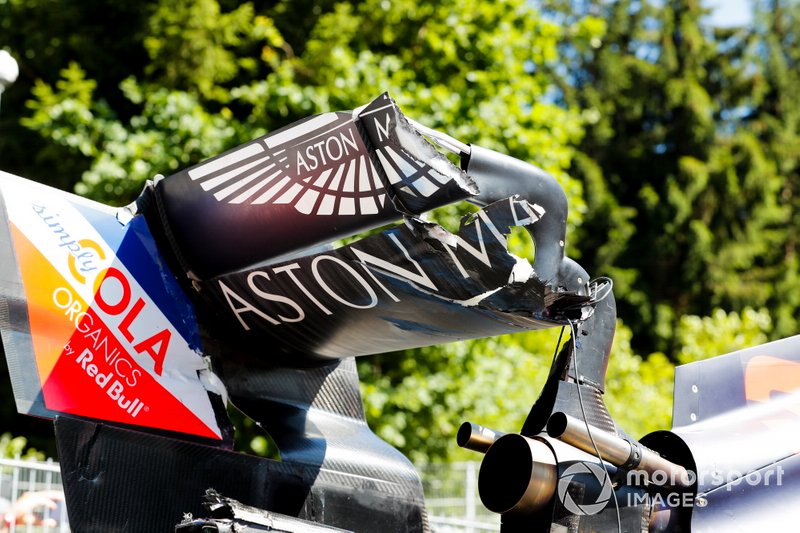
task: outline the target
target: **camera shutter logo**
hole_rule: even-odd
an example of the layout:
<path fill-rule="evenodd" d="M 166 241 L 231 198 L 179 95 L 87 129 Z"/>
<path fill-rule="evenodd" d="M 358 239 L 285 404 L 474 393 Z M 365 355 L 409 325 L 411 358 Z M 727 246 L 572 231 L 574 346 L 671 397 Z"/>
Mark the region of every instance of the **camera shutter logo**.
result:
<path fill-rule="evenodd" d="M 612 496 L 613 490 L 610 480 L 602 466 L 586 462 L 578 462 L 566 468 L 559 480 L 557 488 L 557 493 L 560 501 L 567 510 L 575 515 L 584 516 L 597 514 L 604 508 Z M 586 502 L 579 504 L 574 501 L 568 489 L 575 476 L 587 477 L 590 481 L 593 477 L 600 489 L 595 502 Z"/>

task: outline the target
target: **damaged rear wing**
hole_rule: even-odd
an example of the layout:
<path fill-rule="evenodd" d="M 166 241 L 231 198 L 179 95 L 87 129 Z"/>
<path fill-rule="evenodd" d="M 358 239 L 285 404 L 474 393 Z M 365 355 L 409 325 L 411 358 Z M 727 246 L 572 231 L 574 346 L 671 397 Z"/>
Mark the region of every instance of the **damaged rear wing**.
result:
<path fill-rule="evenodd" d="M 290 364 L 391 351 L 564 324 L 590 315 L 594 293 L 584 270 L 564 256 L 567 205 L 565 193 L 552 176 L 529 164 L 491 150 L 465 144 L 406 118 L 387 93 L 355 111 L 320 114 L 269 134 L 205 162 L 156 181 L 139 208 L 156 231 L 198 307 L 208 311 L 208 337 L 231 340 L 246 353 L 259 353 L 268 345 L 271 353 L 259 357 Z M 476 203 L 481 209 L 465 218 L 454 234 L 421 218 L 426 211 L 461 200 Z M 514 227 L 524 227 L 532 235 L 537 251 L 533 262 L 508 253 L 506 238 Z M 398 225 L 339 248 L 317 246 L 400 221 Z M 436 146 L 459 156 L 462 166 L 455 166 Z M 222 360 L 235 358 L 230 344 Z"/>

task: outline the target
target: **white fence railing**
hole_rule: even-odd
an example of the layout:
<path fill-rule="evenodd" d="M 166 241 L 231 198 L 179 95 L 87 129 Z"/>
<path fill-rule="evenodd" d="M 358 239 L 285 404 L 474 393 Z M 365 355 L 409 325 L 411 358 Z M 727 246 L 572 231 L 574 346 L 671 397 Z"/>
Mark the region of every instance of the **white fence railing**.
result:
<path fill-rule="evenodd" d="M 59 465 L 51 460 L 44 462 L 28 460 L 0 458 L 0 531 L 12 533 L 69 533 L 69 528 L 63 494 Z"/>
<path fill-rule="evenodd" d="M 437 533 L 477 533 L 500 531 L 500 517 L 484 508 L 478 496 L 477 479 L 480 462 L 464 462 L 462 463 L 430 464 L 420 469 L 431 528 Z"/>

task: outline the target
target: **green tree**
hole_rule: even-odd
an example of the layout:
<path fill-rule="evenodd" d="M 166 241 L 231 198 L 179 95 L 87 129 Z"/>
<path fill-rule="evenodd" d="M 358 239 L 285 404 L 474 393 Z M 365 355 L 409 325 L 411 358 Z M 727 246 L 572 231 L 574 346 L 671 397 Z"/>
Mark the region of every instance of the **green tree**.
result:
<path fill-rule="evenodd" d="M 7 458 L 19 458 L 27 460 L 45 460 L 44 454 L 28 446 L 27 438 L 20 436 L 14 437 L 9 433 L 3 433 L 0 437 L 0 457 Z"/>
<path fill-rule="evenodd" d="M 68 66 L 71 61 L 79 61 L 82 68 L 97 85 L 97 91 L 108 104 L 120 113 L 129 114 L 130 106 L 118 89 L 118 84 L 133 72 L 143 69 L 147 61 L 146 50 L 140 45 L 146 32 L 147 10 L 139 3 L 116 2 L 112 0 L 88 0 L 78 3 L 62 0 L 3 0 L 0 4 L 0 46 L 9 51 L 19 63 L 20 78 L 4 93 L 0 113 L 0 166 L 3 170 L 34 179 L 70 191 L 88 165 L 88 160 L 70 148 L 22 125 L 19 119 L 27 113 L 25 102 L 30 99 L 33 86 L 39 81 L 54 85 L 60 77 L 60 71 Z"/>
<path fill-rule="evenodd" d="M 620 0 L 612 2 L 550 2 L 551 12 L 569 22 L 575 11 L 564 14 L 565 7 L 578 5 L 609 20 L 607 34 L 588 48 L 567 39 L 561 46 L 569 60 L 560 82 L 564 102 L 582 108 L 588 120 L 572 172 L 583 180 L 589 215 L 581 231 L 584 263 L 594 272 L 608 273 L 616 282 L 622 316 L 635 332 L 634 345 L 640 352 L 662 351 L 674 359 L 678 349 L 675 329 L 684 314 L 709 314 L 715 306 L 741 310 L 746 306 L 771 306 L 795 300 L 793 295 L 777 293 L 772 287 L 783 277 L 789 211 L 783 198 L 786 183 L 759 138 L 742 118 L 744 111 L 756 105 L 764 89 L 747 56 L 755 37 L 743 29 L 712 29 L 703 25 L 704 10 L 698 0 L 671 0 L 663 3 Z"/>
<path fill-rule="evenodd" d="M 759 66 L 755 75 L 761 83 L 759 97 L 747 111 L 747 128 L 761 143 L 768 159 L 783 182 L 779 192 L 780 203 L 788 210 L 785 220 L 786 228 L 777 241 L 772 239 L 770 252 L 773 271 L 770 281 L 771 289 L 768 304 L 775 322 L 775 337 L 797 334 L 800 303 L 800 259 L 798 255 L 799 238 L 795 230 L 800 222 L 800 104 L 796 96 L 800 86 L 800 42 L 797 37 L 800 26 L 800 4 L 795 0 L 763 0 L 757 2 L 755 33 L 758 45 L 752 48 L 753 57 L 751 64 Z"/>
<path fill-rule="evenodd" d="M 751 308 L 746 308 L 741 313 L 727 312 L 716 308 L 709 316 L 703 317 L 688 315 L 681 317 L 676 333 L 680 347 L 677 357 L 680 363 L 689 363 L 732 352 L 737 350 L 762 344 L 768 341 L 768 336 L 772 329 L 772 320 L 766 309 L 757 311 Z"/>

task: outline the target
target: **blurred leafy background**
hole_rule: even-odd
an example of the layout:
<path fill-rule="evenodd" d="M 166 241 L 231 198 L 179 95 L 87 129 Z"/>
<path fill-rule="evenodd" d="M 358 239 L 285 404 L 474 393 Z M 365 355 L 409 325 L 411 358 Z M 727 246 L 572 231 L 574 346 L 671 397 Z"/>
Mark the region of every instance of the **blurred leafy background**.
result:
<path fill-rule="evenodd" d="M 360 106 L 387 90 L 408 116 L 467 142 L 480 144 L 537 164 L 556 176 L 571 200 L 568 250 L 591 274 L 612 276 L 621 314 L 608 377 L 607 402 L 614 417 L 634 437 L 670 425 L 674 366 L 797 333 L 800 286 L 798 256 L 800 189 L 800 8 L 796 0 L 756 0 L 749 23 L 741 27 L 714 27 L 701 0 L 366 0 L 362 1 L 102 0 L 0 0 L 0 45 L 19 61 L 20 77 L 2 96 L 0 112 L 0 169 L 118 206 L 130 202 L 153 175 L 166 175 L 311 114 Z M 370 427 L 418 463 L 472 458 L 453 444 L 456 428 L 466 419 L 504 431 L 518 431 L 544 380 L 560 332 L 549 330 L 361 358 L 358 363 Z M 50 424 L 16 416 L 8 378 L 1 383 L 0 428 L 53 455 Z M 269 442 L 248 420 L 239 421 L 239 448 L 254 453 L 271 453 Z M 443 220 L 451 224 L 457 210 L 449 210 Z"/>

